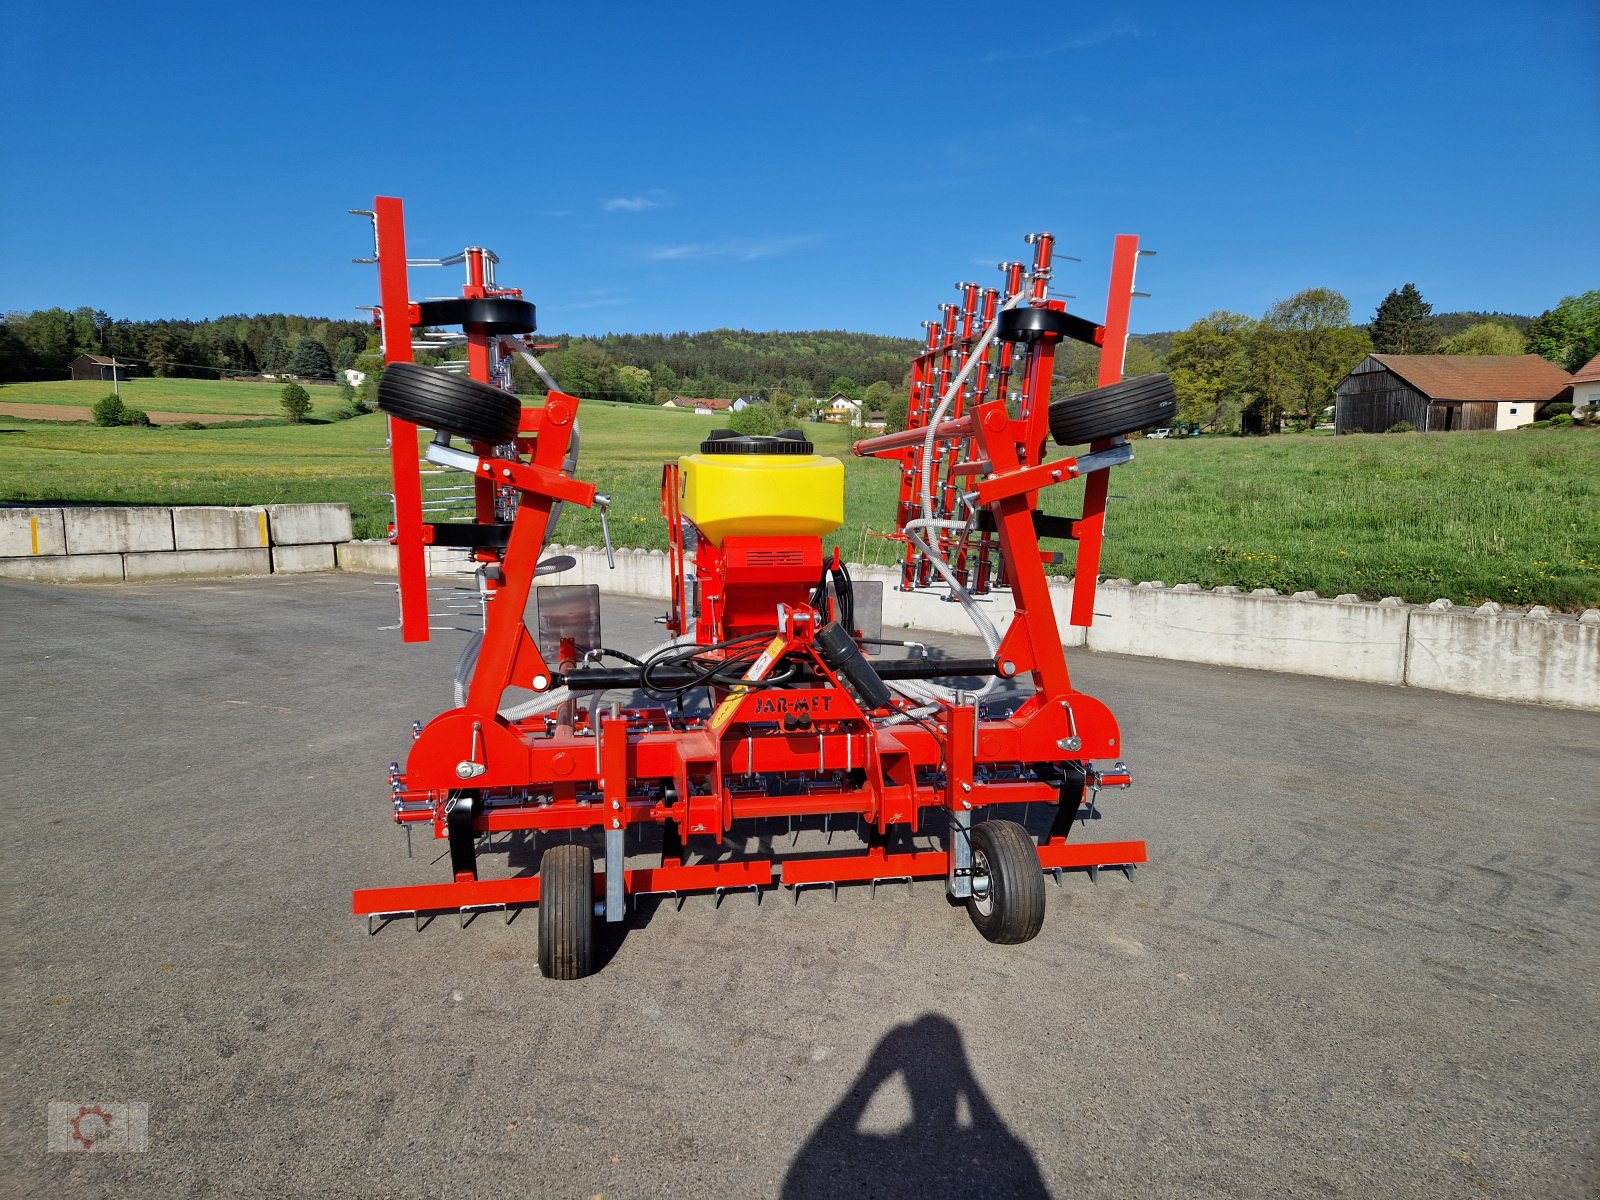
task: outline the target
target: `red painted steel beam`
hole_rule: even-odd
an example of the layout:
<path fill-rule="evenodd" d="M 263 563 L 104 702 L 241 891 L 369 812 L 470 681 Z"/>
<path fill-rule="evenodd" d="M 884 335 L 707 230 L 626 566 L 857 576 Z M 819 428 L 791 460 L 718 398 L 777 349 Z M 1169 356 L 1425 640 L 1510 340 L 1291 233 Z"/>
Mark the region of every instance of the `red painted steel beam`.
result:
<path fill-rule="evenodd" d="M 430 639 L 421 488 L 416 426 L 392 416 L 389 420 L 391 465 L 394 484 L 395 536 L 401 615 L 401 631 L 404 642 L 425 642 Z M 380 305 L 385 363 L 413 362 L 403 205 L 399 198 L 379 196 L 374 199 L 374 218 L 380 285 Z"/>
<path fill-rule="evenodd" d="M 831 882 L 862 882 L 879 879 L 942 877 L 948 870 L 948 854 L 943 851 L 927 851 L 896 855 L 857 854 L 843 857 L 789 860 L 782 864 L 781 883 L 785 886 Z"/>
<path fill-rule="evenodd" d="M 1097 385 L 1104 386 L 1120 382 L 1123 376 L 1138 253 L 1138 238 L 1134 235 L 1118 235 L 1115 240 Z M 1103 542 L 1104 520 L 1109 489 L 1109 471 L 1095 472 L 1086 480 L 1083 513 L 1077 528 L 1079 538 L 1069 616 L 1070 625 L 1083 627 L 1091 626 Z M 1090 450 L 1098 451 L 1110 445 L 1110 441 L 1096 441 Z"/>
<path fill-rule="evenodd" d="M 1043 869 L 1068 868 L 1146 863 L 1147 859 L 1146 843 L 1142 841 L 1124 841 L 1097 843 L 1066 843 L 1049 845 L 1037 848 Z"/>

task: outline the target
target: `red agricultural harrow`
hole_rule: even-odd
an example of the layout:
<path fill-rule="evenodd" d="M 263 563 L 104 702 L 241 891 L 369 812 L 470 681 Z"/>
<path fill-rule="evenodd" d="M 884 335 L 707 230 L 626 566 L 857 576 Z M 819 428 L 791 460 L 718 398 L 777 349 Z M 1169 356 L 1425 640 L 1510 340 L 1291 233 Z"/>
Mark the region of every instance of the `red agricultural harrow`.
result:
<path fill-rule="evenodd" d="M 1175 400 L 1166 378 L 1121 379 L 1138 240 L 1117 238 L 1105 322 L 1075 316 L 1049 294 L 1054 238 L 1032 235 L 1033 261 L 1002 264 L 1002 286 L 958 285 L 959 303 L 944 305 L 911 369 L 908 430 L 857 442 L 854 452 L 897 462 L 901 482 L 894 537 L 904 543 L 901 588 L 939 591 L 970 613 L 987 652 L 970 660 L 888 655 L 878 632 L 871 585 L 858 584 L 821 538 L 843 521 L 843 464 L 815 454 L 802 432 L 750 438 L 721 429 L 662 471 L 662 511 L 670 537 L 670 641 L 636 658 L 602 645 L 597 588 L 534 583 L 572 565 L 544 555 L 563 504 L 605 503 L 577 474 L 579 399 L 550 386 L 543 406 L 524 409 L 505 387 L 514 354 L 545 375 L 528 342 L 535 313 L 516 290 L 495 286 L 493 254 L 473 247 L 454 259 L 469 269 L 461 299 L 414 302 L 409 295 L 401 202 L 379 197 L 373 210 L 385 356 L 378 402 L 390 417 L 403 638 L 429 637 L 425 546 L 459 546 L 476 560 L 484 627 L 462 656 L 456 706 L 418 727 L 405 765 L 390 768 L 394 820 L 428 824 L 449 845 L 450 882 L 356 891 L 352 908 L 372 919 L 538 905 L 539 966 L 548 977 L 579 978 L 594 969 L 595 921 L 622 922 L 631 895 L 789 888 L 939 877 L 987 940 L 1013 944 L 1035 937 L 1045 915 L 1044 874 L 1145 862 L 1143 842 L 1068 842 L 1072 827 L 1098 817 L 1097 794 L 1130 784 L 1117 723 L 1104 704 L 1072 688 L 1047 581 L 1042 539 L 1078 543 L 1070 622 L 1090 624 L 1110 469 L 1132 457 L 1123 434 L 1171 419 Z M 855 823 L 865 846 L 774 858 L 736 855 L 735 825 L 811 817 Z M 436 430 L 423 460 L 471 476 L 472 522 L 425 521 L 416 427 Z M 485 879 L 479 865 L 485 837 L 520 830 L 542 849 L 537 874 Z M 1099 389 L 1052 399 L 1055 348 L 1068 337 L 1100 347 Z M 413 363 L 413 351 L 437 325 L 460 325 L 470 379 Z M 1086 481 L 1080 517 L 1042 515 L 1040 493 L 1079 477 Z M 1008 589 L 1016 614 L 1002 631 L 985 614 L 984 595 Z M 1052 821 L 1034 833 L 1011 816 L 1041 803 Z M 1089 448 L 1078 456 L 1045 457 L 1048 439 Z"/>

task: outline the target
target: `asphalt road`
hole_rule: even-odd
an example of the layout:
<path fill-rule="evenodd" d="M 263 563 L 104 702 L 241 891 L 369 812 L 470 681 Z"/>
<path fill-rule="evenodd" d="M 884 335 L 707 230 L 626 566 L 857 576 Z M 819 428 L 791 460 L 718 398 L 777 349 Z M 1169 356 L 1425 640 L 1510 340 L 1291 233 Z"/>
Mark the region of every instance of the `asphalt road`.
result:
<path fill-rule="evenodd" d="M 101 588 L 0 584 L 6 667 L 2 696 L 6 1002 L 0 1191 L 10 1196 L 554 1196 L 1591 1197 L 1596 1193 L 1600 717 L 1398 689 L 1078 653 L 1074 679 L 1120 715 L 1136 788 L 1111 798 L 1094 837 L 1149 839 L 1151 863 L 1134 874 L 1052 885 L 1044 933 L 1021 948 L 987 945 L 934 883 L 804 896 L 645 906 L 596 977 L 558 985 L 537 974 L 534 915 L 391 924 L 373 936 L 348 912 L 350 887 L 446 878 L 427 841 L 410 861 L 387 812 L 383 770 L 408 746 L 408 723 L 446 706 L 459 635 L 405 648 L 393 631 L 392 589 L 371 578 L 326 576 Z M 46 1105 L 52 1100 L 148 1103 L 148 1153 L 46 1154 Z M 607 640 L 647 645 L 653 604 L 610 600 Z M 528 870 L 529 847 L 509 845 L 503 870 Z"/>

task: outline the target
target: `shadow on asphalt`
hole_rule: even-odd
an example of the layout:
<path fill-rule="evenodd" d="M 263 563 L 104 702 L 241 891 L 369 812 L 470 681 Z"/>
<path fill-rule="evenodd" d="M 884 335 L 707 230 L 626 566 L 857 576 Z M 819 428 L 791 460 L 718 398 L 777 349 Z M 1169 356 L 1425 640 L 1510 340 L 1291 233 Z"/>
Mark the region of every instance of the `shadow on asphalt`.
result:
<path fill-rule="evenodd" d="M 879 1042 L 863 1070 L 791 1162 L 782 1190 L 783 1200 L 807 1200 L 848 1196 L 933 1196 L 1048 1197 L 1035 1156 L 999 1116 L 973 1074 L 958 1027 L 942 1016 L 926 1013 L 911 1024 L 897 1026 Z M 898 1074 L 902 1077 L 912 1105 L 905 1126 L 893 1132 L 863 1132 L 859 1127 L 875 1095 Z"/>

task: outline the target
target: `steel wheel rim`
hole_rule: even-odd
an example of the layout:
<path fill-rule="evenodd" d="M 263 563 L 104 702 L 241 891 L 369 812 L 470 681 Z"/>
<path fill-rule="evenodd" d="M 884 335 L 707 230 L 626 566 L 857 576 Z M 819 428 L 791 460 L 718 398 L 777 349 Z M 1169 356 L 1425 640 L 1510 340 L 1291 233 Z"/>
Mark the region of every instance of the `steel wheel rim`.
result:
<path fill-rule="evenodd" d="M 975 912 L 986 918 L 992 915 L 994 907 L 992 877 L 990 873 L 988 860 L 984 852 L 975 848 L 973 852 L 972 877 L 972 902 Z"/>

